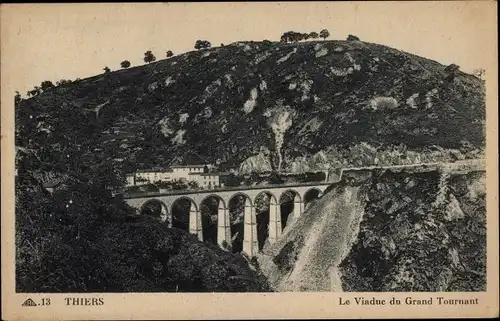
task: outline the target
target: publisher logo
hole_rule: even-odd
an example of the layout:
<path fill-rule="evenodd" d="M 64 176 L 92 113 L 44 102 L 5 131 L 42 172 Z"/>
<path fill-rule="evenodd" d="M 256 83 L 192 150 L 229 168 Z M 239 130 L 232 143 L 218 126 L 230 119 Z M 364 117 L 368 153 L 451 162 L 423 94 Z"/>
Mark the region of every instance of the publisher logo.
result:
<path fill-rule="evenodd" d="M 30 298 L 29 298 L 23 302 L 22 305 L 22 306 L 29 307 L 33 307 L 38 305 Z"/>

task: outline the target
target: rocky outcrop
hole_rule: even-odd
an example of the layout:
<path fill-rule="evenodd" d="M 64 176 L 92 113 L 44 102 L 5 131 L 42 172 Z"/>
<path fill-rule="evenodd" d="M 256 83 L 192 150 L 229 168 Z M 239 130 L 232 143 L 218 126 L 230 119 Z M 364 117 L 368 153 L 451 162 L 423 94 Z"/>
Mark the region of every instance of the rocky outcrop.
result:
<path fill-rule="evenodd" d="M 335 184 L 325 195 L 306 211 L 278 242 L 264 249 L 264 254 L 260 256 L 260 266 L 275 288 L 280 291 L 391 291 L 484 291 L 486 287 L 486 249 L 485 172 L 474 170 L 456 173 L 435 170 L 411 173 L 373 170 L 369 178 L 365 175 Z"/>

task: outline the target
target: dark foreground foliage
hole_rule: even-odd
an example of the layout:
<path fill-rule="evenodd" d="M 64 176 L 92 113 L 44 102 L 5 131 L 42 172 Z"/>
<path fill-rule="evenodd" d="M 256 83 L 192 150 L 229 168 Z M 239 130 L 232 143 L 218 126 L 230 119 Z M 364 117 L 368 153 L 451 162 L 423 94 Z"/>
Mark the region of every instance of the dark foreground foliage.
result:
<path fill-rule="evenodd" d="M 180 229 L 172 229 L 152 218 L 127 216 L 131 212 L 123 203 L 100 190 L 89 189 L 80 193 L 76 185 L 51 195 L 40 188 L 35 179 L 26 174 L 17 179 L 16 222 L 16 288 L 18 292 L 231 292 L 268 291 L 267 280 L 251 269 L 243 256 L 224 251 L 217 246 L 199 242 L 196 237 Z"/>

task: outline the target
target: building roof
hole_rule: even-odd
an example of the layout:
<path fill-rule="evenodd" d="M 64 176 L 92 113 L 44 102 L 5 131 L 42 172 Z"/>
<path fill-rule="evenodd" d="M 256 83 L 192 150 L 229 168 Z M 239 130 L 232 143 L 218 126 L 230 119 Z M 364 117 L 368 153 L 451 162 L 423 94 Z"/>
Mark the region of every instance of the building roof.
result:
<path fill-rule="evenodd" d="M 208 165 L 172 165 L 174 166 L 169 166 L 172 168 L 203 168 Z"/>
<path fill-rule="evenodd" d="M 140 173 L 145 173 L 149 172 L 153 173 L 157 173 L 172 172 L 172 170 L 168 169 L 164 169 L 156 168 L 154 169 L 146 169 L 138 170 L 135 172 Z"/>
<path fill-rule="evenodd" d="M 208 176 L 217 176 L 228 175 L 231 173 L 227 172 L 209 172 L 207 173 L 189 173 L 189 175 L 193 175 Z"/>

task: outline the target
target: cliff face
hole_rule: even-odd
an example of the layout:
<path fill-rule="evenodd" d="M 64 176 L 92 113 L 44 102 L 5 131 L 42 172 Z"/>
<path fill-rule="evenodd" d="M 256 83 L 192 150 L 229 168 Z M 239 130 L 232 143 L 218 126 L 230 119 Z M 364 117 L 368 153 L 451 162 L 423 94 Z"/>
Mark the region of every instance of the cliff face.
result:
<path fill-rule="evenodd" d="M 461 172 L 433 170 L 419 173 L 376 171 L 337 184 L 306 211 L 278 242 L 264 249 L 264 253 L 259 259 L 262 269 L 276 289 L 282 291 L 457 291 L 484 291 L 486 287 L 486 273 L 485 172 L 472 170 Z"/>
<path fill-rule="evenodd" d="M 52 88 L 35 97 L 21 101 L 16 111 L 16 146 L 36 150 L 41 163 L 50 164 L 68 158 L 89 164 L 106 161 L 133 169 L 138 167 L 165 166 L 181 162 L 207 162 L 232 165 L 248 164 L 249 169 L 291 168 L 295 160 L 310 156 L 339 158 L 336 154 L 330 155 L 331 149 L 343 151 L 357 144 L 364 143 L 377 146 L 405 145 L 409 149 L 420 149 L 433 145 L 442 148 L 457 148 L 465 143 L 480 147 L 484 145 L 483 125 L 485 118 L 484 85 L 478 78 L 458 71 L 451 72 L 439 63 L 383 46 L 359 41 L 313 41 L 295 44 L 268 42 L 240 42 L 222 47 L 187 53 L 146 65 L 108 73 Z M 56 166 L 46 165 L 50 170 L 61 171 Z"/>

